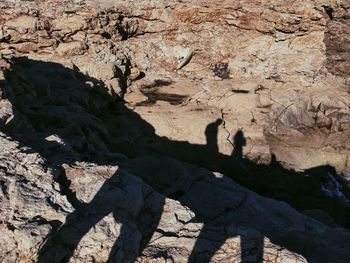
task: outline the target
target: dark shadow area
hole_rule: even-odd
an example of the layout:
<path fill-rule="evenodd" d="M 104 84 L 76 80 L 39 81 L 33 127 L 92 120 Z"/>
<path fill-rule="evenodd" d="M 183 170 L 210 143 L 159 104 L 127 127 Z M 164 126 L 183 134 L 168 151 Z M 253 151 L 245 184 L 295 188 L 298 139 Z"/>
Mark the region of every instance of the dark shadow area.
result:
<path fill-rule="evenodd" d="M 326 49 L 326 56 L 327 60 L 325 64 L 328 71 L 332 74 L 345 80 L 349 77 L 350 67 L 350 58 L 349 54 L 350 50 L 349 39 L 345 36 L 349 35 L 350 29 L 350 19 L 349 15 L 336 15 L 337 11 L 332 8 L 332 6 L 328 6 L 324 5 L 323 8 L 325 13 L 324 15 L 327 20 L 324 39 L 323 39 Z"/>
<path fill-rule="evenodd" d="M 214 152 L 214 153 L 219 152 L 217 139 L 218 131 L 219 126 L 224 122 L 220 119 L 217 119 L 216 121 L 207 125 L 205 132 L 206 140 L 206 144 L 208 148 Z"/>
<path fill-rule="evenodd" d="M 244 263 L 252 262 L 257 263 L 262 263 L 263 261 L 263 256 L 264 240 L 264 236 L 256 237 L 245 236 L 241 236 L 240 238 L 241 244 L 241 262 Z M 253 258 L 251 258 L 251 254 L 252 255 L 256 256 Z"/>
<path fill-rule="evenodd" d="M 230 79 L 230 71 L 228 67 L 228 63 L 216 63 L 212 69 L 212 70 L 215 76 L 220 77 L 222 79 Z"/>
<path fill-rule="evenodd" d="M 234 144 L 234 148 L 232 154 L 233 157 L 238 160 L 243 159 L 243 147 L 246 146 L 246 140 L 242 131 L 240 130 L 238 130 L 234 136 L 233 140 Z"/>
<path fill-rule="evenodd" d="M 161 91 L 161 87 L 168 86 L 172 84 L 173 83 L 172 81 L 164 80 L 155 80 L 153 84 L 141 86 L 141 90 L 140 88 L 141 93 L 147 97 L 147 100 L 137 103 L 136 106 L 149 106 L 154 104 L 158 101 L 166 101 L 170 103 L 172 105 L 178 105 L 183 103 L 183 101 L 188 97 L 186 96 L 169 93 L 162 93 Z"/>
<path fill-rule="evenodd" d="M 227 236 L 221 235 L 216 240 L 216 245 L 215 249 L 210 252 L 203 253 L 203 249 L 205 252 L 205 237 L 210 233 L 211 225 L 213 225 L 212 219 L 208 222 L 204 222 L 204 225 L 189 258 L 189 262 L 210 262 L 214 255 L 226 241 Z M 257 251 L 251 251 L 251 240 L 249 240 L 249 236 L 241 236 L 241 262 L 250 262 L 263 263 L 263 248 L 264 236 L 261 236 L 257 243 L 259 243 L 253 248 Z M 208 149 L 215 154 L 219 152 L 217 139 L 219 126 L 223 123 L 223 119 L 217 119 L 216 121 L 207 125 L 205 132 L 207 144 Z M 246 144 L 246 140 L 242 131 L 238 130 L 233 138 L 234 144 L 234 149 L 232 153 L 232 162 L 239 162 L 243 157 L 243 148 Z M 252 254 L 257 256 L 253 259 L 249 258 Z M 220 178 L 216 178 L 213 182 L 217 181 L 221 180 Z M 195 208 L 191 208 L 196 212 L 197 212 Z"/>
<path fill-rule="evenodd" d="M 125 105 L 122 99 L 108 94 L 107 90 L 101 81 L 87 76 L 75 69 L 66 68 L 59 64 L 22 58 L 14 60 L 11 71 L 6 72 L 6 83 L 3 83 L 5 97 L 14 105 L 14 117 L 1 124 L 1 130 L 20 143 L 23 149 L 36 151 L 45 158 L 47 167 L 58 168 L 65 164 L 73 164 L 78 161 L 85 161 L 101 165 L 115 163 L 122 164 L 126 159 L 146 155 L 170 156 L 179 160 L 201 166 L 213 171 L 219 171 L 240 184 L 264 196 L 287 202 L 300 211 L 318 209 L 330 215 L 336 223 L 345 227 L 350 227 L 350 209 L 339 199 L 327 196 L 322 192 L 323 183 L 328 173 L 336 174 L 334 168 L 327 166 L 316 167 L 303 172 L 297 172 L 286 169 L 274 158 L 270 165 L 257 164 L 245 158 L 242 150 L 246 143 L 243 132 L 238 130 L 233 139 L 235 146 L 231 156 L 219 153 L 217 142 L 218 129 L 223 121 L 219 119 L 208 125 L 205 133 L 207 140 L 207 145 L 197 145 L 182 141 L 174 141 L 156 135 L 154 127 Z M 117 174 L 107 180 L 90 203 L 84 204 L 79 201 L 69 187 L 69 181 L 62 170 L 57 180 L 61 186 L 61 191 L 69 200 L 76 210 L 68 216 L 66 223 L 53 233 L 40 252 L 39 262 L 52 262 L 46 257 L 62 250 L 62 243 L 68 244 L 66 256 L 57 262 L 67 262 L 81 239 L 98 221 L 112 212 L 117 222 L 123 223 L 128 217 L 113 199 L 118 201 L 118 196 L 110 196 L 111 186 L 119 179 Z M 142 237 L 140 251 L 147 245 L 157 227 L 162 211 L 164 200 L 160 203 L 154 224 L 147 226 L 128 226 L 142 229 Z M 151 186 L 166 196 L 179 200 L 186 192 L 172 192 L 171 186 L 143 178 Z M 209 262 L 213 254 L 209 253 L 199 261 L 195 257 L 203 248 L 202 239 L 200 235 L 193 251 L 190 261 Z M 194 206 L 188 206 L 194 211 L 199 222 L 205 222 L 201 235 L 205 235 L 210 226 L 206 224 L 207 218 Z M 247 244 L 250 236 L 241 238 L 242 262 L 249 262 L 245 257 L 247 250 L 252 249 Z M 256 241 L 256 262 L 262 262 L 263 237 Z M 110 254 L 111 260 L 123 234 L 123 228 L 119 239 Z M 227 237 L 220 237 L 217 241 L 218 249 Z M 132 262 L 138 255 L 129 255 L 125 262 Z M 138 216 L 147 214 L 146 207 Z M 266 235 L 265 231 L 257 226 L 257 230 Z M 168 83 L 154 83 L 157 85 L 168 85 Z M 213 181 L 222 180 L 213 176 Z M 278 244 L 288 248 L 288 244 Z M 303 253 L 297 249 L 293 249 L 298 253 Z M 213 191 L 213 203 L 215 194 Z"/>
<path fill-rule="evenodd" d="M 115 220 L 123 225 L 127 223 L 128 213 L 118 206 L 117 200 L 121 195 L 115 192 L 113 185 L 119 182 L 118 173 L 106 181 L 90 203 L 85 204 L 78 200 L 75 192 L 70 189 L 70 182 L 64 173 L 63 164 L 73 165 L 76 161 L 86 161 L 102 165 L 126 159 L 120 154 L 110 149 L 127 149 L 123 151 L 132 157 L 136 152 L 124 134 L 118 134 L 119 123 L 107 121 L 112 116 L 118 120 L 123 111 L 127 110 L 123 105 L 122 99 L 107 95 L 107 91 L 102 82 L 82 74 L 75 69 L 68 69 L 59 64 L 36 61 L 21 58 L 14 61 L 13 70 L 6 73 L 6 82 L 2 86 L 5 97 L 13 103 L 15 117 L 1 124 L 1 129 L 14 139 L 18 141 L 25 151 L 37 151 L 46 161 L 45 165 L 49 168 L 58 169 L 61 173 L 56 179 L 60 186 L 61 193 L 65 196 L 76 210 L 68 216 L 64 225 L 55 228 L 56 232 L 51 234 L 49 239 L 39 252 L 38 262 L 68 262 L 81 239 L 103 218 L 112 212 Z M 146 229 L 141 244 L 147 244 L 157 225 L 157 221 L 153 226 L 142 226 Z M 122 226 L 120 237 L 116 242 L 110 253 L 110 260 L 112 261 L 115 250 L 124 239 L 124 233 L 130 226 L 126 227 Z M 137 126 L 145 133 L 154 134 L 154 128 L 145 121 Z M 122 261 L 129 262 L 134 262 L 138 254 L 130 254 Z M 162 210 L 158 210 L 155 220 L 160 218 Z M 111 135 L 121 139 L 116 141 L 110 139 Z M 107 122 L 100 121 L 103 116 Z M 131 113 L 133 119 L 138 116 Z M 65 256 L 60 258 L 62 251 Z"/>

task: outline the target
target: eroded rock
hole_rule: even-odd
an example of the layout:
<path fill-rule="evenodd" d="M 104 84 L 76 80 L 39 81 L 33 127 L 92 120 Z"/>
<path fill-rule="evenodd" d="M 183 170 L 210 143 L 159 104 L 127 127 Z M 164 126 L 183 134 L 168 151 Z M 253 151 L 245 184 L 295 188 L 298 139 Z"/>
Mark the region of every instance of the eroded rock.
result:
<path fill-rule="evenodd" d="M 349 231 L 338 226 L 350 227 L 349 208 L 336 193 L 329 197 L 324 192 L 326 172 L 348 172 L 350 127 L 348 61 L 348 38 L 349 4 L 345 1 L 297 1 L 287 4 L 283 1 L 242 1 L 238 3 L 195 0 L 190 2 L 166 1 L 1 1 L 0 6 L 0 154 L 1 238 L 1 258 L 6 262 L 105 262 L 109 259 L 118 262 L 275 262 L 346 262 L 349 249 Z M 338 189 L 344 198 L 349 194 L 339 182 Z M 177 159 L 153 157 L 154 153 L 171 156 Z M 280 201 L 259 196 L 252 191 Z M 212 174 L 208 169 L 222 172 Z"/>

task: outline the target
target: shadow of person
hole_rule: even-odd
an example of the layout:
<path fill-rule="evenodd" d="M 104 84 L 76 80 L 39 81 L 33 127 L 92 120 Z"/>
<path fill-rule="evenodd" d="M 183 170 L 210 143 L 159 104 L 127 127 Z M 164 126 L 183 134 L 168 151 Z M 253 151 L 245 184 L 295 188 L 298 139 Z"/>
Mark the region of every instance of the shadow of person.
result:
<path fill-rule="evenodd" d="M 246 140 L 245 138 L 242 130 L 238 130 L 234 136 L 233 139 L 234 144 L 234 148 L 232 154 L 232 155 L 235 159 L 239 160 L 243 159 L 243 147 L 246 146 Z"/>
<path fill-rule="evenodd" d="M 122 101 L 114 94 L 109 94 L 103 83 L 98 80 L 85 75 L 74 69 L 70 69 L 56 63 L 36 61 L 25 58 L 18 58 L 13 61 L 12 69 L 6 72 L 5 96 L 13 106 L 13 116 L 0 126 L 5 133 L 18 141 L 25 151 L 36 151 L 46 160 L 45 167 L 59 171 L 59 175 L 56 179 L 60 184 L 61 192 L 67 196 L 75 211 L 68 215 L 65 222 L 47 241 L 38 253 L 38 262 L 68 262 L 81 239 L 103 218 L 112 213 L 116 221 L 122 225 L 119 237 L 111 251 L 109 261 L 113 261 L 118 247 L 125 247 L 120 243 L 134 243 L 146 245 L 153 231 L 161 215 L 163 200 L 159 200 L 160 205 L 158 210 L 154 212 L 154 219 L 156 223 L 143 227 L 145 234 L 141 236 L 126 234 L 131 231 L 138 233 L 138 227 L 135 222 L 138 215 L 143 213 L 142 207 L 130 208 L 136 205 L 131 202 L 128 207 L 121 207 L 121 200 L 132 199 L 132 194 L 122 188 L 123 182 L 122 176 L 117 173 L 107 179 L 90 202 L 84 203 L 78 199 L 75 192 L 71 190 L 69 181 L 66 176 L 63 168 L 64 164 L 73 165 L 77 162 L 88 162 L 100 165 L 120 162 L 126 158 L 121 152 L 130 156 L 136 153 L 133 138 L 138 136 L 137 132 L 154 135 L 154 128 L 124 106 Z M 127 250 L 125 257 L 119 259 L 123 262 L 134 262 L 136 258 L 141 252 L 142 247 L 135 251 Z M 138 131 L 121 132 L 129 129 L 130 123 L 121 120 L 125 111 L 134 126 L 137 122 Z M 130 235 L 135 237 L 130 241 Z"/>
<path fill-rule="evenodd" d="M 211 219 L 203 222 L 203 226 L 189 258 L 189 262 L 210 262 L 216 253 L 229 237 L 226 235 L 216 235 L 215 246 L 209 250 L 206 248 L 208 237 L 218 223 L 215 219 Z M 263 253 L 264 235 L 255 235 L 251 237 L 248 235 L 240 235 L 240 244 L 241 262 L 254 262 L 259 263 L 263 262 Z M 232 153 L 232 164 L 239 162 L 243 159 L 243 147 L 247 144 L 242 130 L 238 130 L 233 138 L 234 145 L 234 149 Z M 214 122 L 209 124 L 208 125 L 205 133 L 207 140 L 208 146 L 211 150 L 215 145 L 218 153 L 217 141 L 219 125 L 223 122 L 220 118 Z M 214 185 L 220 185 L 221 178 L 214 177 L 213 182 Z M 196 215 L 202 213 L 194 208 Z M 237 168 L 236 164 L 230 168 Z M 242 164 L 238 165 L 239 169 L 242 165 Z M 209 197 L 210 198 L 215 199 L 215 197 Z M 209 203 L 209 200 L 204 200 Z"/>
<path fill-rule="evenodd" d="M 233 203 L 239 205 L 245 197 L 238 192 L 222 195 L 222 189 L 216 185 L 226 180 L 211 174 L 198 189 L 190 186 L 186 176 L 181 177 L 175 167 L 169 172 L 170 163 L 165 156 L 169 156 L 225 174 L 239 183 L 261 194 L 285 201 L 302 210 L 313 208 L 324 208 L 335 216 L 340 223 L 349 227 L 349 211 L 335 201 L 324 197 L 320 183 L 312 178 L 286 169 L 278 164 L 268 165 L 256 164 L 242 156 L 243 148 L 246 143 L 243 132 L 239 130 L 234 137 L 235 147 L 231 157 L 218 152 L 217 138 L 220 119 L 208 125 L 206 131 L 207 145 L 191 144 L 185 141 L 174 141 L 164 137 L 157 136 L 153 127 L 133 111 L 128 109 L 124 102 L 100 81 L 83 74 L 73 67 L 68 68 L 56 63 L 36 61 L 25 58 L 15 59 L 11 70 L 6 73 L 5 95 L 14 107 L 13 117 L 0 124 L 4 131 L 28 150 L 28 147 L 37 152 L 45 159 L 47 168 L 61 170 L 60 175 L 56 178 L 61 185 L 61 189 L 75 208 L 74 212 L 67 216 L 67 222 L 52 234 L 39 253 L 39 262 L 67 262 L 83 237 L 101 219 L 112 212 L 117 222 L 122 224 L 121 234 L 112 249 L 109 260 L 113 261 L 122 242 L 141 244 L 137 251 L 129 251 L 123 262 L 133 262 L 148 243 L 156 229 L 161 216 L 165 199 L 159 200 L 153 220 L 150 224 L 140 226 L 138 219 L 147 214 L 147 209 L 140 206 L 130 215 L 125 212 L 134 206 L 123 207 L 119 201 L 122 195 L 131 196 L 128 191 L 121 193 L 124 175 L 117 173 L 106 180 L 90 202 L 86 203 L 81 202 L 69 186 L 69 181 L 61 167 L 65 164 L 73 165 L 77 162 L 90 162 L 98 165 L 117 164 L 127 171 L 139 168 L 134 174 L 139 176 L 154 189 L 166 196 L 178 200 L 195 212 L 197 218 L 204 226 L 192 252 L 190 261 L 195 261 L 205 246 L 203 241 L 217 223 L 209 213 L 225 206 L 229 209 Z M 254 239 L 256 252 L 255 257 L 256 263 L 261 261 L 263 238 L 248 236 L 241 236 L 242 259 L 246 260 L 247 250 L 251 249 L 250 241 Z M 248 226 L 255 228 L 262 234 L 269 237 L 276 233 L 266 229 L 265 218 L 253 226 L 247 221 Z M 201 262 L 208 262 L 228 236 L 218 234 L 215 247 Z M 131 158 L 158 153 L 156 162 L 152 163 L 153 158 L 138 162 Z M 138 229 L 141 235 L 135 235 L 134 239 L 125 239 L 129 232 Z M 314 195 L 305 203 L 304 195 L 310 192 Z M 343 214 L 334 213 L 333 204 L 339 204 L 337 207 Z M 300 247 L 293 250 L 302 253 L 304 248 Z M 297 199 L 289 197 L 296 191 Z M 311 259 L 319 255 L 307 254 Z M 277 189 L 270 187 L 278 184 Z M 202 194 L 204 188 L 206 195 Z M 158 167 L 164 167 L 164 171 Z"/>
<path fill-rule="evenodd" d="M 206 145 L 208 148 L 209 149 L 215 153 L 219 152 L 217 139 L 218 127 L 223 123 L 222 119 L 218 118 L 215 122 L 208 124 L 205 130 L 206 144 Z"/>
<path fill-rule="evenodd" d="M 107 179 L 89 203 L 83 203 L 69 187 L 70 183 L 61 167 L 65 164 L 71 165 L 83 161 L 102 165 L 111 162 L 121 163 L 125 158 L 118 153 L 122 152 L 131 158 L 140 154 L 135 142 L 142 145 L 144 134 L 153 139 L 159 144 L 174 147 L 169 153 L 176 155 L 186 149 L 190 156 L 196 153 L 203 158 L 203 165 L 211 160 L 220 162 L 225 160 L 225 155 L 219 154 L 217 139 L 218 128 L 222 122 L 221 118 L 209 124 L 205 132 L 207 140 L 207 145 L 192 145 L 186 142 L 177 142 L 155 136 L 154 128 L 135 113 L 129 110 L 118 97 L 113 94 L 109 94 L 102 82 L 87 76 L 74 69 L 70 69 L 55 63 L 35 61 L 24 58 L 15 60 L 11 71 L 7 72 L 6 79 L 8 86 L 6 93 L 14 108 L 14 117 L 6 122 L 4 129 L 8 135 L 20 142 L 22 146 L 29 147 L 41 154 L 45 158 L 47 167 L 61 171 L 60 175 L 57 179 L 61 185 L 61 189 L 76 210 L 67 216 L 66 221 L 48 240 L 39 252 L 38 262 L 68 262 L 83 237 L 103 218 L 112 212 L 116 221 L 122 225 L 120 236 L 111 250 L 109 260 L 112 261 L 117 252 L 120 243 L 126 240 L 124 236 L 132 230 L 142 229 L 141 237 L 135 236 L 135 240 L 129 242 L 141 243 L 139 251 L 129 251 L 123 262 L 133 262 L 148 243 L 160 220 L 164 200 L 160 200 L 152 223 L 142 227 L 129 223 L 134 221 L 144 213 L 142 206 L 129 219 L 126 212 L 126 208 L 121 207 L 118 201 L 121 197 L 120 189 L 116 187 L 120 181 L 120 177 L 118 173 Z M 159 189 L 157 182 L 163 182 L 160 191 L 165 195 L 175 198 L 184 193 L 179 193 L 163 180 L 169 180 L 170 174 L 162 172 L 156 182 L 143 177 L 154 189 Z M 159 168 L 162 164 L 153 166 Z M 243 146 L 238 144 L 238 148 Z"/>

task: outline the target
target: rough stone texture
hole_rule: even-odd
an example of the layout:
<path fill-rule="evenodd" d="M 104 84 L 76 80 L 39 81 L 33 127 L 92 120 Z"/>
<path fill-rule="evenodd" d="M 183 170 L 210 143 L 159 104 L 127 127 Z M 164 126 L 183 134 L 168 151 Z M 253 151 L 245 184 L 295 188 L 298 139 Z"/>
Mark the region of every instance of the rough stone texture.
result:
<path fill-rule="evenodd" d="M 2 22 L 0 50 L 1 54 L 28 53 L 37 59 L 63 57 L 83 72 L 107 82 L 111 93 L 122 95 L 129 86 L 125 99 L 132 108 L 156 128 L 157 134 L 175 140 L 184 140 L 194 143 L 205 144 L 204 132 L 206 125 L 218 118 L 225 117 L 225 126 L 220 126 L 218 138 L 220 152 L 227 154 L 232 151 L 231 135 L 243 127 L 248 141 L 243 153 L 250 159 L 268 163 L 273 152 L 281 162 L 293 168 L 303 169 L 325 164 L 335 166 L 338 171 L 348 170 L 349 148 L 349 129 L 348 38 L 349 4 L 345 1 L 296 1 L 288 5 L 283 1 L 274 2 L 272 6 L 270 1 L 238 1 L 233 4 L 229 1 L 211 2 L 201 0 L 188 2 L 164 1 L 139 2 L 111 1 L 66 2 L 52 1 L 22 2 L 2 1 Z M 143 73 L 148 77 L 136 82 Z M 112 67 L 118 67 L 117 73 Z M 301 149 L 305 156 L 300 156 Z"/>
<path fill-rule="evenodd" d="M 36 153 L 31 153 L 29 148 L 24 148 L 20 149 L 16 143 L 11 141 L 2 133 L 0 138 L 2 149 L 0 154 L 1 164 L 0 178 L 1 188 L 0 197 L 1 203 L 0 210 L 2 223 L 0 227 L 2 233 L 0 238 L 1 250 L 1 258 L 3 262 L 34 262 L 37 250 L 44 241 L 46 236 L 53 230 L 58 228 L 65 220 L 65 216 L 74 211 L 74 209 L 64 196 L 60 193 L 58 183 L 54 181 L 54 171 L 49 171 L 45 169 L 43 159 Z"/>
<path fill-rule="evenodd" d="M 107 262 L 216 262 L 348 262 L 350 232 L 340 226 L 350 227 L 350 206 L 340 202 L 342 196 L 330 197 L 323 193 L 325 176 L 318 170 L 329 164 L 326 170 L 336 171 L 346 179 L 349 173 L 350 131 L 349 58 L 350 6 L 347 0 L 259 1 L 208 1 L 204 0 L 182 1 L 94 1 L 58 0 L 14 1 L 0 1 L 0 217 L 0 258 L 2 262 Z M 343 186 L 343 196 L 349 194 Z M 262 197 L 250 190 L 271 198 Z"/>
<path fill-rule="evenodd" d="M 140 179 L 123 170 L 119 171 L 117 166 L 97 166 L 93 164 L 83 163 L 64 167 L 67 178 L 71 181 L 70 188 L 84 207 L 84 211 L 74 209 L 65 196 L 60 194 L 60 186 L 53 180 L 55 172 L 42 169 L 44 162 L 38 154 L 24 152 L 29 149 L 20 148 L 1 133 L 1 145 L 5 147 L 1 152 L 1 211 L 2 218 L 0 243 L 2 248 L 1 257 L 3 262 L 36 262 L 36 256 L 40 247 L 42 252 L 41 257 L 48 262 L 61 262 L 75 238 L 79 238 L 79 242 L 69 262 L 106 262 L 112 249 L 111 260 L 118 262 L 146 262 L 158 257 L 159 262 L 166 262 L 170 257 L 175 262 L 186 262 L 203 225 L 194 221 L 195 214 L 188 208 L 175 201 L 155 192 Z M 227 240 L 212 260 L 217 263 L 221 260 L 237 261 L 241 258 L 240 239 L 247 237 L 248 242 L 244 257 L 254 260 L 256 241 L 264 237 L 255 230 L 234 224 L 217 226 L 215 232 L 233 236 Z M 266 238 L 264 242 L 264 258 L 278 260 L 293 260 L 290 262 L 305 262 L 303 258 L 273 244 Z M 141 256 L 137 257 L 141 240 L 141 233 L 147 233 L 149 227 L 159 218 L 159 224 L 148 245 Z M 49 235 L 50 245 L 50 234 L 59 229 L 59 237 L 55 237 L 54 249 L 41 248 Z M 215 241 L 208 236 L 205 247 L 208 252 L 216 248 Z M 117 246 L 113 247 L 115 241 Z"/>
<path fill-rule="evenodd" d="M 260 197 L 221 175 L 215 175 L 204 169 L 193 167 L 171 159 L 150 157 L 132 160 L 123 164 L 121 169 L 115 166 L 98 166 L 87 163 L 77 163 L 71 166 L 65 165 L 64 172 L 70 182 L 69 187 L 84 208 L 73 208 L 61 194 L 52 171 L 44 171 L 42 167 L 44 162 L 37 154 L 29 154 L 22 148 L 1 134 L 1 143 L 7 148 L 1 152 L 2 168 L 1 180 L 2 188 L 1 212 L 3 216 L 2 235 L 2 254 L 3 262 L 36 262 L 36 255 L 40 247 L 43 262 L 61 262 L 62 258 L 68 253 L 75 238 L 79 239 L 79 244 L 72 254 L 71 262 L 106 262 L 108 257 L 116 262 L 133 262 L 132 257 L 138 262 L 151 262 L 157 258 L 157 262 L 186 262 L 191 252 L 196 247 L 195 262 L 202 262 L 207 258 L 206 254 L 213 254 L 212 262 L 238 262 L 242 259 L 256 263 L 262 255 L 265 262 L 307 262 L 302 257 L 271 243 L 264 235 L 268 236 L 276 242 L 282 242 L 310 258 L 310 262 L 347 262 L 350 232 L 339 229 L 333 229 L 298 213 L 286 204 Z M 152 186 L 161 192 L 185 190 L 186 194 L 180 198 L 180 202 L 169 199 L 153 190 L 130 172 L 139 175 L 147 181 L 158 182 Z M 141 234 L 148 235 L 155 222 L 156 228 L 142 254 L 137 257 L 141 241 Z M 173 180 L 162 179 L 167 184 L 172 185 L 172 191 L 158 179 L 166 172 Z M 54 246 L 48 249 L 42 248 L 47 236 Z M 51 240 L 51 236 L 60 225 L 57 235 Z M 195 247 L 196 240 L 201 243 Z"/>

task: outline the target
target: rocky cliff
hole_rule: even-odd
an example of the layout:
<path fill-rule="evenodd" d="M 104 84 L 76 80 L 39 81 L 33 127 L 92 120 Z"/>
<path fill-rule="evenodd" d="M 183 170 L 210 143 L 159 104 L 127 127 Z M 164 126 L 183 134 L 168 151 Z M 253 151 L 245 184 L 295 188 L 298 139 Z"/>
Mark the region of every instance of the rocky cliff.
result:
<path fill-rule="evenodd" d="M 0 211 L 1 219 L 0 262 L 347 262 L 350 249 L 350 170 L 349 165 L 350 143 L 350 4 L 347 0 L 261 1 L 204 1 L 127 1 L 109 0 L 101 1 L 53 0 L 15 1 L 5 0 L 0 3 Z"/>

